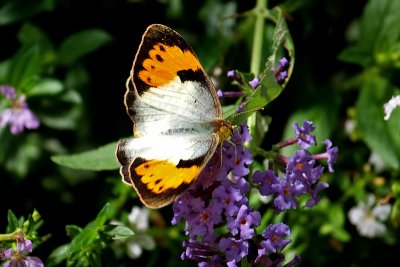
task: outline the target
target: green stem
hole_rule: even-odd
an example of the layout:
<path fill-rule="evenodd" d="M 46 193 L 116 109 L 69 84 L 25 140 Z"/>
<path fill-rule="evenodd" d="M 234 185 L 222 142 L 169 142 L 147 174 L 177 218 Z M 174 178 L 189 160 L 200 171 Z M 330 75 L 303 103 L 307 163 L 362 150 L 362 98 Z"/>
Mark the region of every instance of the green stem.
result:
<path fill-rule="evenodd" d="M 17 228 L 13 233 L 4 234 L 0 234 L 0 241 L 11 241 L 16 240 L 17 236 L 19 236 L 20 235 L 22 230 L 21 228 Z"/>
<path fill-rule="evenodd" d="M 250 72 L 255 75 L 259 75 L 262 57 L 263 37 L 265 22 L 264 12 L 267 5 L 267 0 L 257 0 L 256 6 L 253 11 L 256 17 L 253 39 L 251 59 L 250 68 Z M 254 113 L 248 118 L 247 123 L 251 133 L 255 132 L 256 126 L 256 113 Z"/>
<path fill-rule="evenodd" d="M 254 32 L 252 47 L 251 63 L 250 68 L 250 72 L 255 73 L 253 74 L 258 75 L 260 71 L 260 66 L 262 58 L 261 57 L 262 53 L 263 41 L 263 36 L 265 24 L 265 18 L 264 14 L 267 3 L 267 0 L 257 0 L 256 6 L 254 10 L 254 11 L 256 18 Z"/>
<path fill-rule="evenodd" d="M 242 258 L 241 263 L 241 267 L 246 267 L 250 266 L 248 263 L 247 257 L 243 257 L 245 258 Z"/>

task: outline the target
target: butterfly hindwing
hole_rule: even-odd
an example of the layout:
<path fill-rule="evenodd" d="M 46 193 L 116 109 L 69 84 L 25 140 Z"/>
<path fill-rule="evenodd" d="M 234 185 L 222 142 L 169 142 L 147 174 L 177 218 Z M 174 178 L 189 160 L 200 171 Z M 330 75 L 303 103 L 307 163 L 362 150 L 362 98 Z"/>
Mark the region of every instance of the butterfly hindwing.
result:
<path fill-rule="evenodd" d="M 148 207 L 159 207 L 167 205 L 171 203 L 189 187 L 199 174 L 201 170 L 200 168 L 205 158 L 200 158 L 187 161 L 182 161 L 176 165 L 175 164 L 165 160 L 146 160 L 138 157 L 130 166 L 130 174 L 131 180 L 141 199 Z"/>
<path fill-rule="evenodd" d="M 206 137 L 187 137 L 174 135 L 174 137 L 166 138 L 160 138 L 158 144 L 157 141 L 151 142 L 151 139 L 145 137 L 141 138 L 135 138 L 119 141 L 117 149 L 117 158 L 122 166 L 120 171 L 124 182 L 132 185 L 136 190 L 143 203 L 147 206 L 153 208 L 167 205 L 173 201 L 183 192 L 187 189 L 196 178 L 204 166 L 205 162 L 209 160 L 218 143 L 218 139 L 216 135 L 210 135 L 210 138 Z"/>

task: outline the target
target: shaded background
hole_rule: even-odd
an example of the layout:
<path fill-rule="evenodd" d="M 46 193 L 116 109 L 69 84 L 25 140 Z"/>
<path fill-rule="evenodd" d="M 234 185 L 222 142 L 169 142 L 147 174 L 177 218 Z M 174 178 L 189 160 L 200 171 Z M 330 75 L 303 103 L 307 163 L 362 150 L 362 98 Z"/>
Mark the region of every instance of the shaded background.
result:
<path fill-rule="evenodd" d="M 250 59 L 249 54 L 234 46 L 223 55 L 215 43 L 219 35 L 208 31 L 212 25 L 213 11 L 224 4 L 235 3 L 237 14 L 254 7 L 255 1 L 138 1 L 75 1 L 57 1 L 49 11 L 45 10 L 11 23 L 0 26 L 1 38 L 0 61 L 6 60 L 18 50 L 19 43 L 17 34 L 23 23 L 32 23 L 44 31 L 57 47 L 67 36 L 88 28 L 99 28 L 112 35 L 113 41 L 86 56 L 76 63 L 86 69 L 89 78 L 79 90 L 84 102 L 78 128 L 69 130 L 56 130 L 43 125 L 37 131 L 40 135 L 57 139 L 67 154 L 84 151 L 131 135 L 132 123 L 126 114 L 123 99 L 126 81 L 143 32 L 150 23 L 161 23 L 167 25 L 179 32 L 190 42 L 207 69 L 211 72 L 218 64 L 223 73 L 234 68 L 248 72 Z M 356 91 L 338 92 L 336 86 L 344 75 L 349 76 L 360 71 L 360 67 L 344 63 L 337 59 L 338 55 L 350 43 L 346 36 L 350 24 L 361 15 L 367 1 L 324 0 L 320 1 L 287 1 L 287 22 L 295 44 L 296 60 L 293 76 L 284 92 L 263 111 L 273 118 L 264 146 L 268 148 L 272 144 L 281 140 L 287 121 L 293 110 L 306 108 L 317 102 L 321 105 L 333 102 L 338 103 L 332 111 L 330 124 L 337 125 L 342 132 L 348 106 L 353 104 L 357 96 Z M 50 160 L 51 152 L 45 150 L 29 162 L 29 174 L 19 178 L 0 166 L 1 205 L 0 210 L 0 230 L 6 224 L 7 210 L 11 209 L 20 216 L 31 212 L 34 208 L 38 209 L 44 220 L 43 233 L 51 233 L 51 238 L 35 250 L 35 255 L 45 259 L 54 248 L 70 241 L 65 232 L 65 225 L 72 224 L 83 226 L 93 219 L 104 204 L 112 196 L 110 180 L 120 179 L 117 171 L 85 172 L 71 170 L 57 166 Z M 310 230 L 307 249 L 301 255 L 304 260 L 302 266 L 382 266 L 382 261 L 395 260 L 392 247 L 380 239 L 371 240 L 358 236 L 353 226 L 346 223 L 346 229 L 352 233 L 352 241 L 346 244 L 326 235 L 319 235 L 317 226 L 310 226 Z M 366 160 L 369 154 L 368 149 L 357 143 L 350 146 L 357 148 L 359 153 L 351 162 L 341 159 L 340 166 L 345 169 Z M 156 252 L 146 252 L 138 262 L 125 261 L 125 267 L 145 263 Z M 345 151 L 344 145 L 350 145 L 350 141 L 343 140 L 338 132 L 329 137 L 339 144 L 340 151 Z M 334 201 L 343 192 L 333 185 L 325 194 Z M 54 70 L 54 75 L 63 80 L 67 71 L 66 66 Z M 171 209 L 162 209 L 162 213 L 168 226 L 172 217 Z M 139 204 L 139 200 L 133 199 L 125 204 L 128 213 L 133 204 Z M 42 103 L 36 99 L 29 103 L 33 110 Z M 15 145 L 26 140 L 18 136 L 12 141 Z M 230 86 L 224 77 L 220 77 L 221 85 Z M 157 253 L 170 255 L 168 249 L 160 249 Z M 269 6 L 280 4 L 285 1 L 270 1 Z M 163 266 L 163 260 L 161 256 L 155 266 Z M 211 49 L 218 58 L 209 59 Z M 350 203 L 344 203 L 344 209 L 351 208 Z M 185 265 L 194 266 L 193 263 L 184 262 Z M 309 218 L 308 224 L 312 224 L 313 218 Z"/>

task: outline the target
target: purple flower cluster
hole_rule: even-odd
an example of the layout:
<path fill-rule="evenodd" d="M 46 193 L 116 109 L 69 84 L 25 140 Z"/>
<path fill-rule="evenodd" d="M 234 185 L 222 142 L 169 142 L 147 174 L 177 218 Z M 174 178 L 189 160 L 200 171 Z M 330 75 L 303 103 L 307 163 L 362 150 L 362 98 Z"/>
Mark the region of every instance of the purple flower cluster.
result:
<path fill-rule="evenodd" d="M 284 57 L 279 60 L 279 64 L 274 72 L 274 77 L 278 84 L 282 85 L 288 77 L 288 73 L 289 61 Z M 234 70 L 227 71 L 227 77 L 237 82 L 241 87 L 245 84 L 242 78 L 238 73 L 238 72 Z M 223 97 L 243 97 L 243 91 L 237 92 L 223 92 L 222 90 L 218 90 L 217 95 L 219 99 Z M 253 90 L 260 86 L 261 81 L 260 77 L 256 76 L 251 80 L 247 82 Z M 243 111 L 244 107 L 246 106 L 250 99 L 244 99 L 237 109 L 238 113 Z"/>
<path fill-rule="evenodd" d="M 275 71 L 275 77 L 276 81 L 280 84 L 283 84 L 288 75 L 287 69 L 289 65 L 289 61 L 284 57 L 279 60 L 279 64 Z"/>
<path fill-rule="evenodd" d="M 15 135 L 21 133 L 25 128 L 30 129 L 35 129 L 39 127 L 40 123 L 38 119 L 34 113 L 28 108 L 28 104 L 26 102 L 25 96 L 20 96 L 18 99 L 16 92 L 14 88 L 8 85 L 0 86 L 0 94 L 2 95 L 11 102 L 11 108 L 6 109 L 0 112 L 0 127 L 4 127 L 8 124 L 11 130 L 11 133 Z"/>
<path fill-rule="evenodd" d="M 307 202 L 306 206 L 310 207 L 316 204 L 319 200 L 318 192 L 328 187 L 328 184 L 324 182 L 317 183 L 323 172 L 323 167 L 321 166 L 314 167 L 315 162 L 311 153 L 305 150 L 297 150 L 295 155 L 289 158 L 285 173 L 282 178 L 276 175 L 273 171 L 269 170 L 262 172 L 257 170 L 254 174 L 253 179 L 254 183 L 261 185 L 259 187 L 261 195 L 274 197 L 274 207 L 278 212 L 297 207 L 297 198 L 303 195 L 310 195 L 311 199 Z"/>
<path fill-rule="evenodd" d="M 33 267 L 43 267 L 44 265 L 42 261 L 38 257 L 30 256 L 25 255 L 32 252 L 32 241 L 25 239 L 26 240 L 21 239 L 17 239 L 16 252 L 11 248 L 4 250 L 0 247 L 0 260 L 4 261 L 3 267 L 16 267 L 20 266 Z"/>
<path fill-rule="evenodd" d="M 243 146 L 244 142 L 252 140 L 247 127 L 242 125 L 233 135 L 230 142 L 225 142 L 215 154 L 192 188 L 184 193 L 173 205 L 174 216 L 171 223 L 178 224 L 181 219 L 185 220 L 185 232 L 189 239 L 183 243 L 185 250 L 182 255 L 182 259 L 196 260 L 200 266 L 234 266 L 249 254 L 250 245 L 256 236 L 263 241 L 259 245 L 259 258 L 283 249 L 290 241 L 284 238 L 283 235 L 289 235 L 288 231 L 279 230 L 268 229 L 261 235 L 257 234 L 255 228 L 260 225 L 261 215 L 250 206 L 247 196 L 250 190 L 250 185 L 244 177 L 250 173 L 248 166 L 253 162 L 252 156 L 249 150 Z M 271 247 L 277 248 L 272 253 Z M 222 163 L 221 160 L 221 152 L 222 148 Z M 280 242 L 277 238 L 281 238 Z"/>
<path fill-rule="evenodd" d="M 308 150 L 299 150 L 291 157 L 287 158 L 280 155 L 275 155 L 279 160 L 273 162 L 279 162 L 285 170 L 283 177 L 278 177 L 271 164 L 271 169 L 264 171 L 254 171 L 253 176 L 254 184 L 250 184 L 246 179 L 251 174 L 248 166 L 253 163 L 253 157 L 248 148 L 243 145 L 251 139 L 247 126 L 242 126 L 234 132 L 231 140 L 223 143 L 216 151 L 214 155 L 192 187 L 173 203 L 173 215 L 172 224 L 179 224 L 182 219 L 185 223 L 185 233 L 188 238 L 183 243 L 185 250 L 182 254 L 182 259 L 196 261 L 201 267 L 214 266 L 225 266 L 234 267 L 246 257 L 247 262 L 268 266 L 281 266 L 284 259 L 282 251 L 291 241 L 289 227 L 283 223 L 271 224 L 261 233 L 257 233 L 257 228 L 261 222 L 261 214 L 250 206 L 248 197 L 252 186 L 258 188 L 261 195 L 274 197 L 273 208 L 279 212 L 298 206 L 298 197 L 305 195 L 311 196 L 305 206 L 311 207 L 319 201 L 318 192 L 328 187 L 327 183 L 318 181 L 325 169 L 321 166 L 315 166 L 317 159 L 327 159 L 330 170 L 337 158 L 337 150 L 328 139 L 325 143 L 327 152 L 313 156 Z M 275 148 L 279 148 L 297 143 L 302 149 L 316 143 L 316 139 L 311 133 L 316 127 L 309 121 L 305 121 L 300 128 L 297 124 L 292 125 L 297 136 L 278 144 Z M 297 256 L 284 266 L 292 266 L 300 260 Z"/>
<path fill-rule="evenodd" d="M 274 72 L 274 76 L 278 84 L 282 85 L 285 81 L 288 76 L 288 72 L 289 62 L 287 58 L 284 57 L 279 60 L 279 63 L 277 67 Z M 232 79 L 239 83 L 241 85 L 243 85 L 243 81 L 235 71 L 236 70 L 231 70 L 227 72 L 227 77 Z M 260 78 L 256 75 L 250 82 L 249 80 L 249 85 L 254 89 L 256 89 L 260 84 Z"/>
<path fill-rule="evenodd" d="M 253 182 L 259 186 L 260 194 L 264 196 L 273 196 L 274 200 L 274 208 L 279 212 L 289 209 L 297 208 L 298 204 L 297 199 L 303 195 L 309 195 L 311 198 L 307 201 L 306 206 L 311 207 L 318 203 L 320 199 L 318 193 L 329 186 L 326 182 L 318 182 L 323 173 L 325 167 L 319 166 L 315 166 L 316 160 L 326 158 L 328 162 L 329 171 L 333 172 L 333 165 L 337 159 L 338 147 L 332 147 L 332 142 L 326 139 L 326 152 L 321 154 L 315 155 L 306 150 L 297 150 L 292 157 L 286 158 L 280 155 L 280 162 L 284 164 L 285 170 L 283 177 L 279 177 L 273 170 L 267 170 L 263 172 L 256 170 L 253 176 Z M 293 128 L 297 136 L 279 144 L 278 148 L 297 142 L 301 148 L 308 148 L 312 143 L 316 143 L 315 137 L 309 133 L 316 128 L 311 121 L 304 121 L 301 129 L 296 122 L 293 126 Z"/>

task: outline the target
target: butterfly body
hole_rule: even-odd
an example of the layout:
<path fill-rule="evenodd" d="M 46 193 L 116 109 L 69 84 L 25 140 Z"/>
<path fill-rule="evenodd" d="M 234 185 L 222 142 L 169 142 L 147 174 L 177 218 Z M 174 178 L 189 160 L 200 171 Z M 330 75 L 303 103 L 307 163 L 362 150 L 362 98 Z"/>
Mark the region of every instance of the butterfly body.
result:
<path fill-rule="evenodd" d="M 177 33 L 164 25 L 154 24 L 149 26 L 144 34 L 133 64 L 131 74 L 126 83 L 125 105 L 128 114 L 133 122 L 134 138 L 120 141 L 117 146 L 116 156 L 121 166 L 120 171 L 124 181 L 134 187 L 143 203 L 147 206 L 153 208 L 161 207 L 169 204 L 190 187 L 214 152 L 218 144 L 227 138 L 232 133 L 232 126 L 223 119 L 221 107 L 213 84 L 188 43 Z"/>

